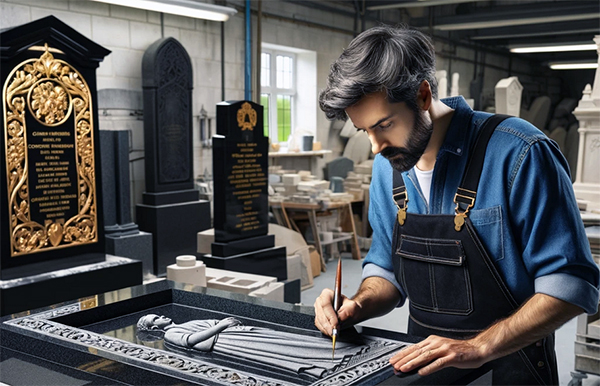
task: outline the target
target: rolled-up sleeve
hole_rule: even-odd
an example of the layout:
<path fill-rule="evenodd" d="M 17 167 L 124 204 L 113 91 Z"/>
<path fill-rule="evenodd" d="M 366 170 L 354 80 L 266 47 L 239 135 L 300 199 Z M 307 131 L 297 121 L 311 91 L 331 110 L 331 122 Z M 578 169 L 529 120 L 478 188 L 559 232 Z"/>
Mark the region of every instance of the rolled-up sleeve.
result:
<path fill-rule="evenodd" d="M 534 280 L 535 293 L 542 293 L 558 298 L 578 306 L 592 315 L 598 309 L 599 293 L 599 270 L 592 258 L 589 244 L 576 202 L 567 164 L 556 144 L 548 140 L 538 140 L 532 144 L 522 156 L 514 180 L 510 194 L 510 214 L 512 223 L 522 251 L 522 261 L 528 273 Z"/>
<path fill-rule="evenodd" d="M 362 276 L 363 280 L 369 277 L 380 277 L 386 279 L 396 287 L 401 293 L 401 299 L 398 306 L 403 305 L 406 298 L 405 292 L 396 279 L 394 274 L 391 256 L 392 246 L 392 236 L 395 217 L 397 211 L 394 203 L 391 197 L 392 185 L 392 170 L 389 162 L 379 155 L 377 155 L 374 161 L 372 175 L 372 179 L 369 191 L 370 195 L 369 206 L 369 221 L 373 230 L 372 243 L 363 263 L 363 269 Z"/>

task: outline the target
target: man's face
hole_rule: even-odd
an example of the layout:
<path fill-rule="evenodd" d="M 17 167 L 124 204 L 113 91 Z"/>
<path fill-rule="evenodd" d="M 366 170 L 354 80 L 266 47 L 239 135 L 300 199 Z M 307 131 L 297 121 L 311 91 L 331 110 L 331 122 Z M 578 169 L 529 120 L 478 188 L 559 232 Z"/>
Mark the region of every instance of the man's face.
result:
<path fill-rule="evenodd" d="M 426 122 L 421 112 L 412 110 L 406 103 L 389 103 L 384 91 L 367 95 L 354 105 L 345 109 L 348 115 L 358 130 L 366 131 L 372 144 L 372 150 L 374 154 L 381 153 L 396 170 L 403 171 L 411 169 L 418 161 L 423 154 L 431 137 L 433 126 L 431 122 Z"/>

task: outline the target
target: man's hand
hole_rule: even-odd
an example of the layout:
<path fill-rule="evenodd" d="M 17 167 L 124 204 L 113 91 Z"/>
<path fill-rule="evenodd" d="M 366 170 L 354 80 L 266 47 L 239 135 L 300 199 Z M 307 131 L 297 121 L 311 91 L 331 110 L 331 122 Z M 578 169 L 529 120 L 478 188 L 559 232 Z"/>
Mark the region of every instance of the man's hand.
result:
<path fill-rule="evenodd" d="M 315 311 L 315 326 L 326 335 L 331 336 L 334 327 L 350 326 L 372 317 L 380 316 L 385 314 L 392 310 L 399 302 L 401 295 L 394 285 L 385 279 L 378 277 L 368 277 L 362 281 L 357 293 L 350 299 L 342 295 L 342 304 L 336 316 L 333 306 L 333 300 L 334 294 L 331 289 L 324 289 L 321 294 L 316 300 L 314 305 Z"/>
<path fill-rule="evenodd" d="M 468 340 L 453 340 L 433 335 L 421 342 L 399 352 L 391 358 L 390 362 L 397 371 L 407 372 L 422 367 L 419 372 L 423 377 L 446 367 L 469 368 L 476 368 L 490 361 L 505 356 L 544 338 L 554 332 L 557 328 L 583 311 L 579 307 L 548 295 L 537 293 L 528 300 L 514 313 L 510 316 L 497 322 L 476 336 Z"/>
<path fill-rule="evenodd" d="M 396 371 L 409 372 L 415 369 L 420 368 L 418 372 L 422 377 L 447 367 L 466 368 L 477 368 L 487 362 L 483 348 L 479 346 L 472 340 L 457 340 L 431 335 L 420 343 L 412 345 L 396 353 L 390 360 L 390 362 Z"/>
<path fill-rule="evenodd" d="M 314 305 L 315 311 L 315 325 L 320 331 L 331 337 L 333 328 L 340 327 L 342 323 L 346 322 L 346 326 L 353 318 L 358 310 L 359 306 L 355 301 L 350 299 L 343 295 L 341 295 L 342 299 L 342 304 L 337 314 L 334 310 L 333 303 L 334 292 L 330 289 L 324 289 L 321 294 L 316 300 Z"/>

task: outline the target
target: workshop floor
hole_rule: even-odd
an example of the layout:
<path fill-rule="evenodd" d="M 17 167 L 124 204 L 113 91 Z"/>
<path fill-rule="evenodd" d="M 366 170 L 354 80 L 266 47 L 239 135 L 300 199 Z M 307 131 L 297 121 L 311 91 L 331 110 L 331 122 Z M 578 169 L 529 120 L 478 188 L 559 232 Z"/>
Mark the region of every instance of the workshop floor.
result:
<path fill-rule="evenodd" d="M 571 372 L 574 368 L 574 344 L 576 329 L 576 318 L 561 327 L 556 333 L 556 348 L 558 359 L 560 385 L 566 386 L 571 380 Z M 314 286 L 302 292 L 301 299 L 303 304 L 311 306 L 324 288 L 333 288 L 337 264 L 337 260 L 330 260 L 327 264 L 327 271 L 314 278 Z M 408 309 L 404 306 L 393 311 L 387 315 L 364 322 L 363 325 L 388 330 L 403 332 L 407 331 Z M 362 261 L 352 260 L 349 253 L 343 253 L 343 269 L 342 292 L 348 296 L 354 295 L 361 281 L 361 269 Z M 600 377 L 590 374 L 587 379 L 583 379 L 583 386 L 600 386 Z"/>

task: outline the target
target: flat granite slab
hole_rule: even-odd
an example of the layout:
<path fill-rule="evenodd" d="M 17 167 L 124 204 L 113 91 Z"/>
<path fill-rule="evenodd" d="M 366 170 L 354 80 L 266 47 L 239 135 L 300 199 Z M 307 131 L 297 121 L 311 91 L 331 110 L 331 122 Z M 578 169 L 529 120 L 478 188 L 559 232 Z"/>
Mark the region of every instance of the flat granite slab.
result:
<path fill-rule="evenodd" d="M 292 386 L 407 384 L 432 384 L 433 378 L 421 378 L 416 374 L 396 376 L 388 362 L 393 353 L 417 339 L 402 334 L 363 327 L 361 334 L 353 329 L 342 331 L 335 361 L 329 359 L 331 341 L 314 328 L 314 315 L 312 307 L 273 302 L 238 294 L 164 281 L 147 285 L 132 287 L 46 308 L 5 317 L 0 324 L 0 344 L 2 351 L 0 370 L 17 362 L 23 369 L 27 363 L 35 374 L 63 375 L 82 382 L 143 385 L 158 384 L 245 385 Z M 189 321 L 221 320 L 232 317 L 241 323 L 233 335 L 257 330 L 275 334 L 282 342 L 270 340 L 267 345 L 251 346 L 255 343 L 246 341 L 234 352 L 216 350 L 221 338 L 225 341 L 225 331 L 216 337 L 216 341 L 208 352 L 174 346 L 164 339 L 149 339 L 135 327 L 140 317 L 149 314 L 165 315 L 180 325 Z M 327 353 L 328 359 L 315 362 L 313 367 L 302 364 L 302 351 L 308 344 L 327 347 L 319 353 Z M 449 384 L 460 378 L 466 373 L 448 368 L 439 384 Z M 279 351 L 301 364 L 294 369 L 285 360 L 265 359 L 273 351 Z M 12 372 L 0 371 L 0 381 L 10 384 L 20 384 L 10 377 Z"/>

